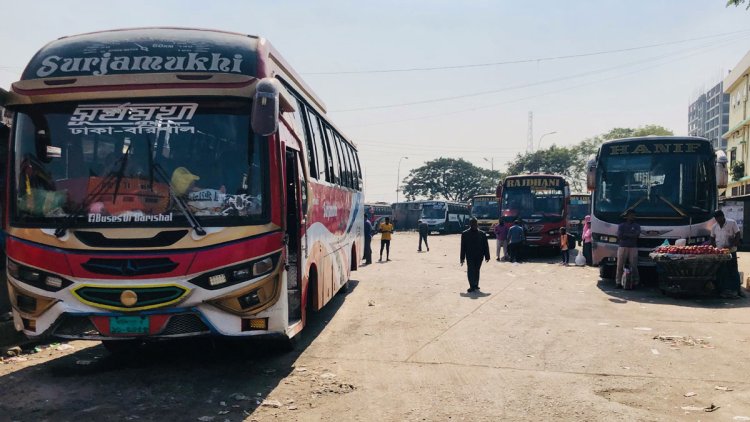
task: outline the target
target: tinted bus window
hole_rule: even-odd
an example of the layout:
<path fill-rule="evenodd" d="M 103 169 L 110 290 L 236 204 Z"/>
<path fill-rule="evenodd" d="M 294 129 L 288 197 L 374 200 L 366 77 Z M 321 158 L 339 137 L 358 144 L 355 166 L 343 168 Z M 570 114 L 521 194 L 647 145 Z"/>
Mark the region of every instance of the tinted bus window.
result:
<path fill-rule="evenodd" d="M 358 152 L 355 150 L 353 150 L 354 156 L 354 160 L 356 165 L 357 179 L 357 189 L 359 190 L 363 190 L 363 176 L 360 164 L 358 157 Z"/>
<path fill-rule="evenodd" d="M 344 143 L 344 151 L 348 162 L 349 174 L 349 186 L 353 189 L 357 189 L 356 184 L 356 170 L 353 159 L 353 152 L 351 148 L 348 144 Z"/>
<path fill-rule="evenodd" d="M 309 130 L 307 130 L 308 125 L 304 124 L 304 114 L 305 106 L 298 98 L 297 109 L 298 111 L 291 113 L 293 126 L 298 135 L 306 146 L 307 150 L 307 155 L 310 177 L 318 178 L 317 164 L 316 160 L 317 152 L 315 148 L 314 140 L 311 135 Z"/>
<path fill-rule="evenodd" d="M 315 147 L 318 153 L 316 162 L 317 164 L 318 179 L 332 181 L 330 174 L 327 173 L 330 166 L 330 157 L 327 150 L 320 126 L 318 118 L 314 113 L 308 112 L 307 114 L 309 124 L 310 122 L 311 133 L 314 140 Z"/>
<path fill-rule="evenodd" d="M 329 172 L 332 177 L 330 181 L 333 183 L 340 183 L 340 176 L 339 161 L 338 156 L 335 145 L 336 143 L 335 139 L 330 128 L 326 126 L 324 131 L 327 144 Z"/>

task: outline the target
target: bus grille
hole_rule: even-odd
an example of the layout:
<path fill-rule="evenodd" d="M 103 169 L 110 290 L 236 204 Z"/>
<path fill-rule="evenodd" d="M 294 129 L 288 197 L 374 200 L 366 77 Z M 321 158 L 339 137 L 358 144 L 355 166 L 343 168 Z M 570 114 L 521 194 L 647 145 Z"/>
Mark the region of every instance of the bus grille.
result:
<path fill-rule="evenodd" d="M 652 249 L 662 245 L 665 239 L 663 238 L 639 238 L 637 241 L 637 248 L 650 248 Z M 670 244 L 674 244 L 677 239 L 668 239 Z"/>
<path fill-rule="evenodd" d="M 78 337 L 99 336 L 100 334 L 88 317 L 82 316 L 74 316 L 66 315 L 62 317 L 62 321 L 54 331 L 54 335 Z"/>
<path fill-rule="evenodd" d="M 165 329 L 158 335 L 162 336 L 177 335 L 198 334 L 209 333 L 210 331 L 204 322 L 195 314 L 179 314 L 171 317 Z"/>

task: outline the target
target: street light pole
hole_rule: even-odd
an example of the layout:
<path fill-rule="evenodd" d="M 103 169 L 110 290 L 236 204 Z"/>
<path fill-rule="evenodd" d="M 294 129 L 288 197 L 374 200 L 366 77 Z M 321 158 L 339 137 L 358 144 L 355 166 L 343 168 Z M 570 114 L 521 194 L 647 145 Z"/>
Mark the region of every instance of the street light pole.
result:
<path fill-rule="evenodd" d="M 555 131 L 551 131 L 553 132 L 546 133 L 540 136 L 538 143 L 537 149 L 538 151 L 542 140 L 545 136 L 554 134 L 558 133 Z"/>
<path fill-rule="evenodd" d="M 396 203 L 398 203 L 399 195 L 400 174 L 400 168 L 401 160 L 404 159 L 408 159 L 408 157 L 404 156 L 399 159 L 397 173 L 397 178 L 396 193 L 397 197 L 396 199 Z"/>
<path fill-rule="evenodd" d="M 491 163 L 491 170 L 494 171 L 494 157 L 492 157 L 488 160 L 487 158 L 483 157 L 483 160 Z"/>

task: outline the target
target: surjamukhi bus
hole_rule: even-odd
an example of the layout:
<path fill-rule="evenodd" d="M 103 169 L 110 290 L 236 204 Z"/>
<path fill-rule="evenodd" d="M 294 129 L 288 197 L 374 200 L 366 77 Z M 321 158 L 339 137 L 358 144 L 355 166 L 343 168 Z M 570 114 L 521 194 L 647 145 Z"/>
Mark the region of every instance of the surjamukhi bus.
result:
<path fill-rule="evenodd" d="M 570 193 L 568 183 L 562 175 L 534 174 L 515 175 L 506 177 L 498 187 L 497 194 L 500 198 L 501 217 L 504 221 L 512 224 L 514 220 L 519 219 L 523 222 L 526 235 L 526 245 L 532 247 L 556 247 L 559 243 L 559 228 L 567 226 L 568 200 Z"/>
<path fill-rule="evenodd" d="M 617 238 L 617 227 L 624 219 L 624 212 L 632 208 L 636 214 L 636 221 L 641 227 L 641 235 L 638 241 L 638 266 L 652 267 L 656 265 L 648 255 L 651 251 L 666 241 L 673 245 L 677 239 L 686 239 L 688 245 L 697 245 L 709 240 L 713 212 L 717 205 L 718 188 L 726 187 L 728 176 L 726 155 L 721 151 L 714 151 L 709 140 L 695 137 L 657 137 L 649 136 L 608 141 L 601 145 L 597 154 L 587 161 L 587 186 L 592 192 L 592 215 L 591 219 L 593 263 L 599 266 L 602 278 L 614 278 L 616 266 Z"/>
<path fill-rule="evenodd" d="M 124 350 L 150 339 L 204 335 L 242 336 L 267 335 L 289 340 L 302 330 L 310 311 L 322 308 L 348 281 L 362 251 L 363 214 L 362 173 L 356 149 L 327 118 L 324 104 L 264 38 L 226 32 L 175 28 L 155 28 L 106 31 L 61 38 L 46 45 L 32 59 L 4 100 L 14 114 L 9 165 L 9 200 L 4 222 L 7 232 L 8 282 L 16 327 L 30 337 L 49 335 L 67 338 L 103 340 L 109 350 Z"/>

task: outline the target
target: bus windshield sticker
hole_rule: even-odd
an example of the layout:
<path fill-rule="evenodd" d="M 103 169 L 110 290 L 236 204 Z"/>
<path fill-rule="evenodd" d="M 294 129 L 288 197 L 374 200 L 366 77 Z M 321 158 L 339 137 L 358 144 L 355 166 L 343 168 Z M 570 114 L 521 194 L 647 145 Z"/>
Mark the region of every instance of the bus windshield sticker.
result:
<path fill-rule="evenodd" d="M 198 107 L 198 103 L 125 103 L 123 104 L 100 104 L 78 105 L 68 121 L 68 130 L 74 135 L 126 133 L 135 134 L 177 133 L 184 132 L 195 133 L 195 127 L 189 125 Z"/>

